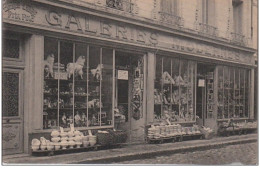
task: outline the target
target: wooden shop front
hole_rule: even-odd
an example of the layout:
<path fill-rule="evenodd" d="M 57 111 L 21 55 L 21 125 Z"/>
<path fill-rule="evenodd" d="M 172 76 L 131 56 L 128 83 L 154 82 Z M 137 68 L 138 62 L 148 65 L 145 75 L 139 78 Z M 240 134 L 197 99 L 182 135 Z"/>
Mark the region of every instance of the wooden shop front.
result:
<path fill-rule="evenodd" d="M 3 100 L 3 136 L 3 151 L 7 154 L 29 152 L 31 139 L 35 136 L 39 137 L 59 127 L 68 128 L 72 123 L 76 129 L 82 131 L 118 128 L 128 132 L 128 143 L 144 142 L 145 137 L 144 127 L 149 124 L 159 123 L 166 120 L 172 123 L 191 124 L 197 122 L 215 129 L 218 120 L 225 120 L 229 118 L 248 119 L 253 118 L 254 51 L 248 48 L 231 45 L 188 35 L 182 36 L 162 28 L 157 24 L 142 24 L 93 12 L 86 9 L 63 6 L 58 3 L 48 4 L 33 1 L 24 3 L 9 0 L 3 6 L 4 55 L 3 60 L 3 89 L 5 94 Z M 114 119 L 118 112 L 126 117 L 121 122 Z M 227 92 L 234 93 L 226 98 L 222 98 Z M 9 105 L 15 105 L 12 109 Z M 11 83 L 16 85 L 11 87 Z"/>

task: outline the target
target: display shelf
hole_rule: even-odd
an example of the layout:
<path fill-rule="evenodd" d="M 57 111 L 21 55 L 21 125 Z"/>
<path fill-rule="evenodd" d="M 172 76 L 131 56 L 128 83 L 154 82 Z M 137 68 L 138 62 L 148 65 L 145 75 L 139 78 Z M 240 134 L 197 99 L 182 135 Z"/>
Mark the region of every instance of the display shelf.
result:
<path fill-rule="evenodd" d="M 99 145 L 99 144 L 92 146 L 82 147 L 82 146 L 79 148 L 70 148 L 54 150 L 43 150 L 31 151 L 32 156 L 50 156 L 62 154 L 66 154 L 73 153 L 82 152 L 95 151 L 100 150 L 105 148 L 109 148 L 120 147 L 124 144 L 120 143 L 115 143 L 117 144 L 112 144 L 108 146 L 104 145 Z"/>
<path fill-rule="evenodd" d="M 148 138 L 147 136 L 146 142 L 150 144 L 155 143 L 159 143 L 174 142 L 180 142 L 188 140 L 201 139 L 203 139 L 203 135 L 200 133 L 198 134 L 190 134 L 176 135 L 168 137 L 164 137 L 152 138 Z"/>

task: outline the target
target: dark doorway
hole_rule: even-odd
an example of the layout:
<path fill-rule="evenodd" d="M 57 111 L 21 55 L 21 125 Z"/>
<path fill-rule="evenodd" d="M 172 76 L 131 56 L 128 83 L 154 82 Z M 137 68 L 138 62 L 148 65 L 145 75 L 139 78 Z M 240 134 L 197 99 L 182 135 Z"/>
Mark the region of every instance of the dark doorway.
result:
<path fill-rule="evenodd" d="M 215 65 L 213 65 L 198 63 L 197 66 L 197 94 L 196 113 L 199 126 L 200 125 L 206 126 L 205 125 L 205 119 L 208 119 L 213 118 L 213 109 L 212 107 L 214 91 L 213 87 L 214 85 L 214 77 Z"/>

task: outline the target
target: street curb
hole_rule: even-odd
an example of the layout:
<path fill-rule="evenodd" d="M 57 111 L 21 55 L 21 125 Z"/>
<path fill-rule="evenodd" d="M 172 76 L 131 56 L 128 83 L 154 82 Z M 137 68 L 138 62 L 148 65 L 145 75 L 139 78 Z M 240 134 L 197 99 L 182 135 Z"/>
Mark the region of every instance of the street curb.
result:
<path fill-rule="evenodd" d="M 134 153 L 127 154 L 127 153 L 122 154 L 122 155 L 99 158 L 86 159 L 82 160 L 78 160 L 74 162 L 66 163 L 67 164 L 108 164 L 114 162 L 120 162 L 124 161 L 142 159 L 149 158 L 161 155 L 170 155 L 178 153 L 182 153 L 194 151 L 200 151 L 219 148 L 224 147 L 228 145 L 232 145 L 250 143 L 259 141 L 255 138 L 248 138 L 250 139 L 230 140 L 232 141 L 220 142 L 214 142 L 210 144 L 201 144 L 193 146 L 184 147 L 180 147 L 167 149 L 163 149 L 159 151 L 153 151 Z"/>

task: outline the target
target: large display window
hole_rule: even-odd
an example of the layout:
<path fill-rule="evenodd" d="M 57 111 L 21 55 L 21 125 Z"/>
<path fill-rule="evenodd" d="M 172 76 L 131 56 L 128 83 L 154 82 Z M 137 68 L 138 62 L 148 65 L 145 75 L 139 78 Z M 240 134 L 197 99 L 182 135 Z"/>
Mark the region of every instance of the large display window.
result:
<path fill-rule="evenodd" d="M 82 128 L 89 127 L 112 126 L 113 109 L 113 70 L 114 68 L 113 49 L 109 49 L 100 47 L 92 46 L 81 43 L 77 43 L 49 38 L 45 38 L 44 43 L 44 81 L 43 104 L 43 128 L 46 129 L 61 127 L 68 128 L 72 124 L 76 127 Z"/>
<path fill-rule="evenodd" d="M 159 121 L 163 120 L 167 120 L 171 122 L 195 122 L 195 90 L 196 64 L 194 61 L 184 60 L 176 58 L 157 56 L 156 63 L 155 89 L 154 92 L 154 116 L 155 120 Z"/>
<path fill-rule="evenodd" d="M 248 118 L 249 114 L 249 70 L 244 69 L 225 66 L 218 66 L 218 99 L 217 101 L 218 119 L 240 118 Z"/>

